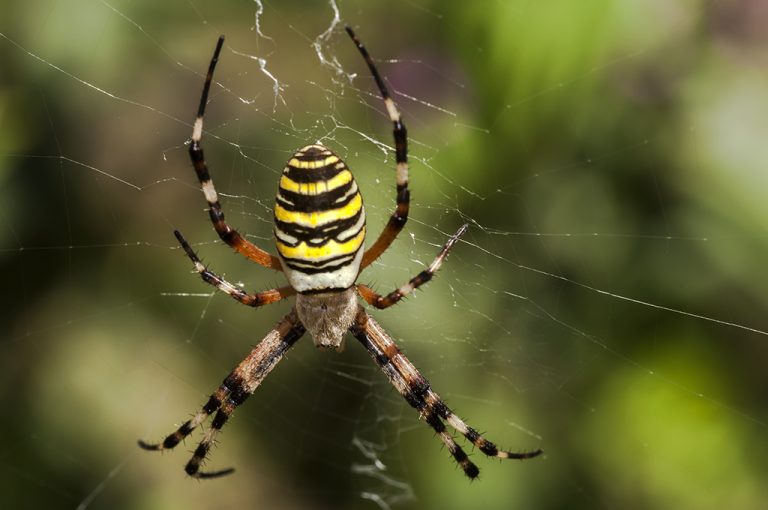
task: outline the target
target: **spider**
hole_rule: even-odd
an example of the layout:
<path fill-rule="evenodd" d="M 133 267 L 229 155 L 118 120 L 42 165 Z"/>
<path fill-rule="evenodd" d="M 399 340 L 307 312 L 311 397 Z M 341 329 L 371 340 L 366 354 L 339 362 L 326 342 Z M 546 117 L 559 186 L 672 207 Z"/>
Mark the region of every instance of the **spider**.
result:
<path fill-rule="evenodd" d="M 319 348 L 341 350 L 347 331 L 361 343 L 395 388 L 437 434 L 469 479 L 478 477 L 479 470 L 446 428 L 445 422 L 461 434 L 487 456 L 505 459 L 529 459 L 541 454 L 542 450 L 520 453 L 501 450 L 454 414 L 385 331 L 365 310 L 357 299 L 358 295 L 371 306 L 385 310 L 431 279 L 468 226 L 463 224 L 448 240 L 432 263 L 406 284 L 386 295 L 380 295 L 368 286 L 356 282 L 359 273 L 382 255 L 406 224 L 409 208 L 407 133 L 399 113 L 369 53 L 349 25 L 346 31 L 365 61 L 379 90 L 393 127 L 396 161 L 396 210 L 371 248 L 365 249 L 366 217 L 360 192 L 350 170 L 337 154 L 318 144 L 306 145 L 293 155 L 282 172 L 274 212 L 274 231 L 278 256 L 274 256 L 252 244 L 227 223 L 205 161 L 201 143 L 204 113 L 215 67 L 225 38 L 220 35 L 208 68 L 189 147 L 189 153 L 207 203 L 214 229 L 225 243 L 257 264 L 284 273 L 289 282 L 287 286 L 250 294 L 220 277 L 205 266 L 179 231 L 174 231 L 175 236 L 203 280 L 243 304 L 258 307 L 296 295 L 293 308 L 232 371 L 197 413 L 159 443 L 137 442 L 145 450 L 165 450 L 174 448 L 215 412 L 212 422 L 185 467 L 186 474 L 199 479 L 219 477 L 234 472 L 233 468 L 207 472 L 199 470 L 217 435 L 233 413 L 257 388 L 290 348 L 308 331 Z"/>

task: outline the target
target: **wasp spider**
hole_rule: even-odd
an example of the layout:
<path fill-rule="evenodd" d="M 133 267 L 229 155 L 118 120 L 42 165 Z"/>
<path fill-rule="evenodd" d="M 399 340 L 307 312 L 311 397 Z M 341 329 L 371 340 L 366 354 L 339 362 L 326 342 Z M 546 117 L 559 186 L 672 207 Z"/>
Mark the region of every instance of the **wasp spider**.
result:
<path fill-rule="evenodd" d="M 358 302 L 357 295 L 373 307 L 383 309 L 390 307 L 431 279 L 467 227 L 463 226 L 448 240 L 432 263 L 406 284 L 386 295 L 380 295 L 366 285 L 356 283 L 358 275 L 387 249 L 405 225 L 409 210 L 407 147 L 406 129 L 381 77 L 366 49 L 350 27 L 347 32 L 364 59 L 376 83 L 393 126 L 396 161 L 396 208 L 383 231 L 371 247 L 364 249 L 366 217 L 360 192 L 351 171 L 338 155 L 319 144 L 307 145 L 291 157 L 280 178 L 274 214 L 274 231 L 278 256 L 274 256 L 252 244 L 227 223 L 205 161 L 201 144 L 204 112 L 213 75 L 223 43 L 223 36 L 219 39 L 209 66 L 189 147 L 189 153 L 208 205 L 213 227 L 224 242 L 249 259 L 265 267 L 285 273 L 289 286 L 248 294 L 205 267 L 179 231 L 175 236 L 202 279 L 245 305 L 258 307 L 296 295 L 295 306 L 227 377 L 198 412 L 160 443 L 138 442 L 146 450 L 164 450 L 174 448 L 214 412 L 212 423 L 185 468 L 186 474 L 198 478 L 212 478 L 231 473 L 233 469 L 204 472 L 200 468 L 216 436 L 236 408 L 248 398 L 296 341 L 308 330 L 317 347 L 342 350 L 344 336 L 348 331 L 364 346 L 394 387 L 433 429 L 468 477 L 475 478 L 480 471 L 446 429 L 445 422 L 461 434 L 487 456 L 505 459 L 527 459 L 541 455 L 541 450 L 519 453 L 501 450 L 454 414 L 389 336 Z"/>

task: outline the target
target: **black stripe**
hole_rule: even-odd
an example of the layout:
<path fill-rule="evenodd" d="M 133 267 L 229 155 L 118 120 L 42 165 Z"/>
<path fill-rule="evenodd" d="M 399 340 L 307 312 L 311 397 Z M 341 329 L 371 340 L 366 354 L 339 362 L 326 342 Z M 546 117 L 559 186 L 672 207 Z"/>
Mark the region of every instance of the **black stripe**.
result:
<path fill-rule="evenodd" d="M 299 240 L 293 244 L 280 240 L 284 244 L 291 246 L 297 246 L 302 241 L 311 246 L 321 246 L 327 243 L 331 239 L 338 240 L 338 236 L 342 233 L 355 225 L 358 221 L 362 213 L 362 207 L 361 210 L 350 218 L 337 220 L 322 226 L 314 228 L 306 227 L 292 223 L 284 222 L 274 219 L 276 228 L 289 236 L 295 237 Z M 313 242 L 314 239 L 321 239 L 321 242 Z"/>
<path fill-rule="evenodd" d="M 237 388 L 241 386 L 244 382 L 242 377 L 236 372 L 231 372 L 225 379 L 222 384 L 222 386 L 226 391 L 228 393 Z"/>
<path fill-rule="evenodd" d="M 410 200 L 410 192 L 408 188 L 407 189 L 407 184 L 397 185 L 396 202 L 398 204 L 408 204 Z"/>
<path fill-rule="evenodd" d="M 303 336 L 307 329 L 300 323 L 298 323 L 286 334 L 283 340 L 287 345 L 285 351 Z"/>
<path fill-rule="evenodd" d="M 202 183 L 210 180 L 210 176 L 206 166 L 204 154 L 203 150 L 199 142 L 193 140 L 190 144 L 188 151 L 199 180 Z"/>
<path fill-rule="evenodd" d="M 200 463 L 202 459 L 195 456 L 185 465 L 185 472 L 190 476 L 194 476 L 198 472 Z"/>
<path fill-rule="evenodd" d="M 443 422 L 432 412 L 428 412 L 424 418 L 425 422 L 431 426 L 437 433 L 445 432 L 446 428 Z"/>
<path fill-rule="evenodd" d="M 171 449 L 175 447 L 181 440 L 188 436 L 191 431 L 190 422 L 188 421 L 182 425 L 178 431 L 166 437 L 162 444 L 163 449 Z"/>
<path fill-rule="evenodd" d="M 304 183 L 311 183 L 324 181 L 334 177 L 347 168 L 346 165 L 336 168 L 340 161 L 323 167 L 307 169 L 300 168 L 289 165 L 284 169 L 283 174 L 295 182 Z"/>
<path fill-rule="evenodd" d="M 211 395 L 207 403 L 203 406 L 203 410 L 206 414 L 210 415 L 212 413 L 221 406 L 221 402 L 215 395 Z"/>
<path fill-rule="evenodd" d="M 463 466 L 468 459 L 467 455 L 461 447 L 457 444 L 456 444 L 453 451 L 451 452 L 455 459 L 459 464 Z"/>
<path fill-rule="evenodd" d="M 474 444 L 476 444 L 480 437 L 480 435 L 476 430 L 471 427 L 467 427 L 467 432 L 465 435 L 466 438 Z"/>
<path fill-rule="evenodd" d="M 314 147 L 310 147 L 303 151 L 295 153 L 293 157 L 301 161 L 311 161 L 323 159 L 335 155 L 333 152 L 322 146 L 316 146 Z"/>
<path fill-rule="evenodd" d="M 296 258 L 281 256 L 284 261 L 288 263 L 304 264 L 316 267 L 320 267 L 326 264 L 345 259 L 354 256 L 360 248 L 354 252 L 342 254 L 316 261 L 307 260 L 302 258 Z M 340 265 L 344 265 L 347 263 L 345 262 Z M 322 271 L 326 271 L 326 269 L 322 269 Z"/>
<path fill-rule="evenodd" d="M 403 163 L 407 162 L 407 131 L 405 125 L 399 120 L 393 122 L 393 132 L 395 141 L 396 155 L 396 163 Z"/>
<path fill-rule="evenodd" d="M 489 456 L 496 456 L 498 453 L 498 448 L 491 442 L 487 440 L 483 440 L 483 441 L 478 447 L 480 451 Z"/>
<path fill-rule="evenodd" d="M 476 478 L 479 474 L 479 468 L 474 464 L 470 462 L 468 466 L 463 466 L 462 464 L 462 469 L 464 469 L 465 474 L 471 479 L 472 479 Z"/>
<path fill-rule="evenodd" d="M 420 411 L 425 407 L 425 403 L 421 400 L 420 400 L 411 393 L 407 393 L 403 395 L 403 396 L 407 403 L 412 407 Z"/>
<path fill-rule="evenodd" d="M 250 394 L 245 386 L 241 386 L 232 392 L 228 400 L 236 407 L 242 404 L 250 395 Z"/>
<path fill-rule="evenodd" d="M 210 448 L 210 443 L 202 442 L 196 448 L 193 454 L 195 458 L 203 459 L 207 454 L 207 453 Z"/>
<path fill-rule="evenodd" d="M 438 415 L 444 419 L 448 419 L 451 414 L 453 414 L 451 410 L 450 410 L 442 399 L 440 399 L 435 403 L 433 407 Z"/>
<path fill-rule="evenodd" d="M 212 429 L 220 430 L 229 419 L 229 414 L 220 409 L 216 414 L 213 419 L 211 425 Z M 244 400 L 250 395 L 246 394 Z M 204 446 L 201 442 L 200 447 Z"/>
<path fill-rule="evenodd" d="M 284 209 L 294 212 L 321 212 L 328 211 L 340 208 L 346 205 L 356 197 L 360 195 L 359 192 L 352 193 L 342 201 L 338 202 L 336 201 L 344 198 L 353 186 L 355 180 L 351 180 L 350 182 L 338 188 L 325 192 L 314 195 L 306 195 L 299 193 L 289 191 L 281 187 L 278 192 L 277 197 L 277 201 Z"/>
<path fill-rule="evenodd" d="M 348 287 L 323 287 L 325 288 L 314 289 L 310 289 L 299 292 L 300 294 L 305 295 L 322 294 L 326 294 L 330 292 L 341 292 L 350 288 Z"/>
<path fill-rule="evenodd" d="M 411 381 L 405 380 L 409 384 L 410 390 L 415 396 L 422 400 L 424 400 L 425 395 L 432 389 L 429 383 L 424 377 L 419 374 L 417 378 Z M 402 354 L 401 351 L 397 353 Z"/>
<path fill-rule="evenodd" d="M 349 265 L 353 262 L 355 256 L 359 250 L 359 248 L 356 252 L 319 262 L 313 262 L 300 259 L 289 259 L 283 258 L 284 261 L 291 269 L 308 275 L 322 273 L 330 273 Z M 349 258 L 346 260 L 341 261 L 337 264 L 324 267 L 319 267 L 320 265 L 341 258 L 340 257 Z M 306 265 L 314 266 L 312 267 L 306 267 Z"/>
<path fill-rule="evenodd" d="M 370 339 L 366 331 L 357 326 L 353 326 L 350 330 L 352 334 L 362 342 L 369 351 L 377 365 L 383 370 L 389 365 L 393 374 L 395 373 L 394 368 L 391 364 L 390 358 L 377 347 Z"/>

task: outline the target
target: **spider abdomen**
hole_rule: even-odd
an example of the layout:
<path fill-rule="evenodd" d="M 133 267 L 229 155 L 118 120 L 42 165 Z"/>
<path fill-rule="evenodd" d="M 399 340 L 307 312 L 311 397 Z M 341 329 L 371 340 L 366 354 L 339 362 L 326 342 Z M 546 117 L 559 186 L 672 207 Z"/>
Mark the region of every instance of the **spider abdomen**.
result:
<path fill-rule="evenodd" d="M 309 145 L 296 152 L 285 167 L 279 184 L 274 213 L 276 246 L 285 273 L 292 287 L 299 292 L 335 290 L 349 288 L 357 278 L 364 249 L 365 227 L 365 213 L 361 196 L 354 178 L 345 163 L 334 153 L 321 145 Z"/>

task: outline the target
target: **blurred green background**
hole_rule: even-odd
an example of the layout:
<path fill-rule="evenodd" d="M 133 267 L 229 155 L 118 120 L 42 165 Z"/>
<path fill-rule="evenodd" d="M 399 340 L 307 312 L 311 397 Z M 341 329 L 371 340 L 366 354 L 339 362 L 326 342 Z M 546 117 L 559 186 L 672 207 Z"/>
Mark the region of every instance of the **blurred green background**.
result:
<path fill-rule="evenodd" d="M 768 233 L 768 3 L 757 1 L 412 1 L 262 2 L 255 2 L 34 0 L 6 2 L 0 22 L 0 265 L 2 271 L 0 492 L 3 508 L 308 508 L 317 509 L 398 508 L 765 508 L 768 500 L 766 268 Z M 211 292 L 194 274 L 170 233 L 180 228 L 213 269 L 255 291 L 283 283 L 282 276 L 250 264 L 221 245 L 212 230 L 185 150 L 204 73 L 218 33 L 228 36 L 208 110 L 204 147 L 229 220 L 252 240 L 271 249 L 271 209 L 280 169 L 295 148 L 319 140 L 337 151 L 355 171 L 368 207 L 370 232 L 378 233 L 394 205 L 394 177 L 389 124 L 363 63 L 334 17 L 334 6 L 366 43 L 395 93 L 411 135 L 413 218 L 390 252 L 360 277 L 385 293 L 415 274 L 463 221 L 472 226 L 435 281 L 407 302 L 375 315 L 453 408 L 495 442 L 513 450 L 545 449 L 545 457 L 525 462 L 498 462 L 473 452 L 482 477 L 469 484 L 432 432 L 390 386 L 355 341 L 341 354 L 317 352 L 306 337 L 227 425 L 207 467 L 238 469 L 231 477 L 198 484 L 181 471 L 199 434 L 170 454 L 139 452 L 135 439 L 159 440 L 189 415 L 288 308 L 288 302 L 253 311 Z"/>

